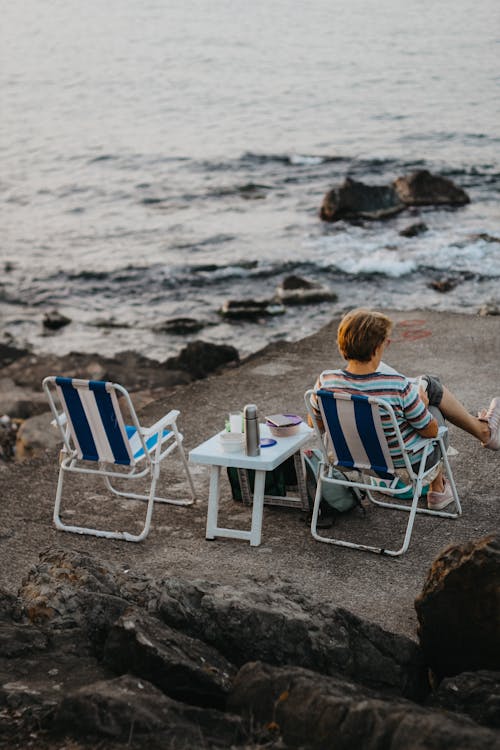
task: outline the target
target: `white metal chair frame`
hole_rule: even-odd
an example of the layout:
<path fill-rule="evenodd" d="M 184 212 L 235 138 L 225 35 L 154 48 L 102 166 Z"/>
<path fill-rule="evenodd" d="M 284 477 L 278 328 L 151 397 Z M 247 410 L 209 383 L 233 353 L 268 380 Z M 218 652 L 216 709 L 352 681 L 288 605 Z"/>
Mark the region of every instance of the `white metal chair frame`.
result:
<path fill-rule="evenodd" d="M 108 382 L 104 384 L 112 400 L 116 422 L 128 454 L 128 461 L 121 462 L 122 468 L 113 469 L 113 462 L 96 460 L 100 468 L 90 468 L 93 459 L 83 457 L 78 447 L 77 434 L 64 401 L 59 396 L 60 410 L 54 397 L 57 390 L 56 376 L 48 376 L 43 381 L 43 387 L 47 396 L 54 419 L 53 423 L 59 428 L 64 446 L 61 452 L 60 467 L 53 516 L 55 526 L 60 530 L 76 533 L 135 542 L 142 541 L 149 533 L 155 502 L 184 506 L 191 505 L 196 502 L 195 489 L 182 445 L 183 437 L 177 427 L 176 420 L 181 412 L 172 410 L 149 428 L 141 427 L 129 394 L 120 384 Z M 137 534 L 121 531 L 113 531 L 65 524 L 60 518 L 64 478 L 66 473 L 100 476 L 113 494 L 123 497 L 147 502 L 145 521 L 142 530 Z M 176 449 L 178 450 L 188 480 L 190 499 L 163 498 L 155 495 L 161 461 Z M 140 456 L 134 458 L 117 396 L 117 392 L 124 398 L 138 439 Z M 118 490 L 110 480 L 136 480 L 145 478 L 149 473 L 151 480 L 148 494 L 140 494 Z M 93 381 L 74 378 L 70 382 L 77 390 L 88 388 Z M 137 465 L 141 463 L 145 464 L 143 470 Z"/>
<path fill-rule="evenodd" d="M 351 395 L 340 392 L 309 389 L 305 394 L 306 409 L 311 417 L 322 453 L 311 523 L 311 533 L 316 540 L 340 546 L 364 550 L 391 556 L 401 555 L 408 549 L 416 513 L 455 519 L 462 514 L 461 507 L 443 438 L 447 431 L 447 426 L 440 426 L 437 437 L 433 438 L 421 438 L 412 448 L 411 452 L 405 447 L 393 408 L 388 402 L 376 397 Z M 345 540 L 322 536 L 318 533 L 317 526 L 323 483 L 335 484 L 362 490 L 373 504 L 381 507 L 408 512 L 409 516 L 402 546 L 395 551 L 383 547 L 357 543 Z M 404 461 L 409 481 L 398 474 L 398 468 L 394 466 L 391 458 L 387 463 L 387 486 L 379 485 L 373 474 L 377 473 L 369 462 L 364 465 L 358 461 L 354 467 L 338 459 L 335 453 L 334 443 L 323 407 L 322 398 L 334 398 L 339 402 L 359 399 L 370 405 L 376 431 L 378 438 L 386 441 L 382 421 L 383 412 L 388 416 L 398 442 L 399 449 Z M 425 467 L 428 456 L 435 445 L 439 446 L 442 459 L 453 494 L 456 512 L 433 510 L 417 506 L 426 479 L 440 462 L 441 459 L 427 469 Z M 411 502 L 404 504 L 379 500 L 373 496 L 372 491 L 397 498 L 411 491 L 412 495 Z M 331 474 L 334 467 L 343 472 L 355 471 L 362 475 L 368 475 L 367 479 L 356 481 L 346 476 L 343 480 L 335 477 Z M 315 393 L 326 433 L 327 446 L 316 415 L 311 403 L 311 397 Z M 423 449 L 418 468 L 411 463 L 410 455 Z M 329 457 L 328 447 L 332 448 L 332 453 Z"/>

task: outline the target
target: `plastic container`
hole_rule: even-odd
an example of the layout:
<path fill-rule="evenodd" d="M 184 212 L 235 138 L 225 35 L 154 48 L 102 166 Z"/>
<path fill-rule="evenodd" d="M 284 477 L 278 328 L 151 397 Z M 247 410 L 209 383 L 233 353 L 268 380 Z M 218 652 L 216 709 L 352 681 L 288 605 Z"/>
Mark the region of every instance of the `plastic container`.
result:
<path fill-rule="evenodd" d="M 282 415 L 288 418 L 291 423 L 285 426 L 278 426 L 274 425 L 268 421 L 266 423 L 271 433 L 275 437 L 287 437 L 292 436 L 298 433 L 300 429 L 300 426 L 303 420 L 299 416 L 291 414 Z"/>

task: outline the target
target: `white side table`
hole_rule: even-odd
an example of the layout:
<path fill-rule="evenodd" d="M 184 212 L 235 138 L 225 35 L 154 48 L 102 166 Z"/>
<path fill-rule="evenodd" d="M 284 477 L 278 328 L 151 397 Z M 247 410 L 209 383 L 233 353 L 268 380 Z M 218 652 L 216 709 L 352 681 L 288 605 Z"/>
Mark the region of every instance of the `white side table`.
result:
<path fill-rule="evenodd" d="M 298 452 L 308 441 L 315 432 L 304 423 L 301 423 L 299 431 L 296 435 L 284 438 L 276 438 L 276 445 L 262 448 L 259 456 L 247 456 L 243 451 L 235 453 L 227 453 L 223 451 L 217 434 L 189 452 L 189 462 L 203 464 L 211 466 L 206 533 L 206 539 L 212 539 L 219 537 L 235 538 L 249 541 L 251 546 L 258 546 L 261 542 L 261 537 L 264 499 L 265 473 L 276 468 L 288 458 Z M 222 467 L 234 467 L 238 469 L 255 469 L 255 476 L 251 530 L 222 528 L 217 525 L 220 493 L 220 475 Z M 271 437 L 269 430 L 265 425 L 260 425 L 261 437 Z M 299 499 L 294 505 L 300 505 Z"/>

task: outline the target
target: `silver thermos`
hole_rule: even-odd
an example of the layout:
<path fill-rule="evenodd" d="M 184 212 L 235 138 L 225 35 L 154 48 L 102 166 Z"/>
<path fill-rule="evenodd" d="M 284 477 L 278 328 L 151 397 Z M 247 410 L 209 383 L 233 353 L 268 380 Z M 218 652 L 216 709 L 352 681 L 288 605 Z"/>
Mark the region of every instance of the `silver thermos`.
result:
<path fill-rule="evenodd" d="M 259 426 L 257 416 L 257 408 L 255 404 L 249 404 L 244 407 L 245 442 L 246 440 L 246 454 L 249 456 L 256 456 L 260 455 L 260 437 Z"/>

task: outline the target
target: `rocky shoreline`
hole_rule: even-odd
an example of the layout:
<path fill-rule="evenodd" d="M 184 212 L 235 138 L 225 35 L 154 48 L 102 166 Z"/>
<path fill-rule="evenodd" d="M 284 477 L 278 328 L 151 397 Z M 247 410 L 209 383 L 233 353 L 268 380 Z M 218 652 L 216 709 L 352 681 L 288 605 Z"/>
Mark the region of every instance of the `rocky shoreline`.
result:
<path fill-rule="evenodd" d="M 3 503 L 0 530 L 0 746 L 11 749 L 68 750 L 143 748 L 331 749 L 381 749 L 500 748 L 500 609 L 498 517 L 498 455 L 472 447 L 462 433 L 452 433 L 452 443 L 458 452 L 453 468 L 465 514 L 455 522 L 418 519 L 409 552 L 397 561 L 316 544 L 298 512 L 266 507 L 261 548 L 229 540 L 205 541 L 204 534 L 208 477 L 200 467 L 192 466 L 200 503 L 192 508 L 156 508 L 149 538 L 137 545 L 58 532 L 50 524 L 57 476 L 57 440 L 51 448 L 45 405 L 45 445 L 29 460 L 0 462 Z M 327 359 L 337 321 L 324 329 L 296 344 L 277 343 L 238 364 L 237 360 L 201 380 L 183 370 L 184 382 L 161 381 L 175 370 L 126 357 L 114 362 L 103 357 L 36 358 L 28 352 L 3 358 L 3 372 L 32 404 L 45 375 L 55 372 L 113 378 L 129 387 L 145 424 L 178 407 L 187 450 L 218 430 L 228 408 L 254 400 L 263 413 L 278 406 L 300 414 L 303 392 Z M 498 370 L 500 318 L 417 313 L 393 313 L 396 323 L 390 361 L 408 372 L 437 371 L 473 411 L 487 401 Z M 101 485 L 73 489 L 82 512 L 134 523 L 134 505 L 104 505 Z M 227 523 L 248 524 L 249 510 L 233 500 L 225 485 L 220 510 Z M 399 534 L 400 521 L 371 513 L 368 523 L 373 534 Z M 341 523 L 365 534 L 367 519 L 353 512 Z M 481 350 L 483 363 L 473 382 L 461 374 L 472 369 Z M 176 484 L 179 479 L 175 466 L 169 480 Z"/>
<path fill-rule="evenodd" d="M 499 538 L 492 537 L 461 548 L 450 548 L 435 563 L 420 602 L 422 631 L 427 631 L 427 649 L 372 624 L 333 604 L 304 598 L 300 592 L 279 584 L 263 587 L 248 582 L 237 587 L 170 576 L 161 580 L 75 552 L 47 550 L 25 577 L 17 597 L 1 592 L 0 665 L 0 746 L 14 750 L 28 747 L 114 750 L 123 747 L 276 749 L 378 748 L 390 746 L 394 750 L 422 749 L 493 750 L 500 747 L 500 673 L 486 669 L 489 665 L 500 669 L 498 643 L 488 637 L 488 624 L 475 623 L 476 643 L 471 643 L 469 655 L 455 647 L 452 674 L 440 674 L 432 691 L 429 677 L 440 658 L 428 646 L 440 638 L 432 616 L 454 601 L 454 577 L 465 583 L 475 569 L 475 582 L 483 592 L 498 573 Z M 490 566 L 492 579 L 476 574 Z M 468 663 L 468 672 L 462 675 L 460 667 Z"/>

